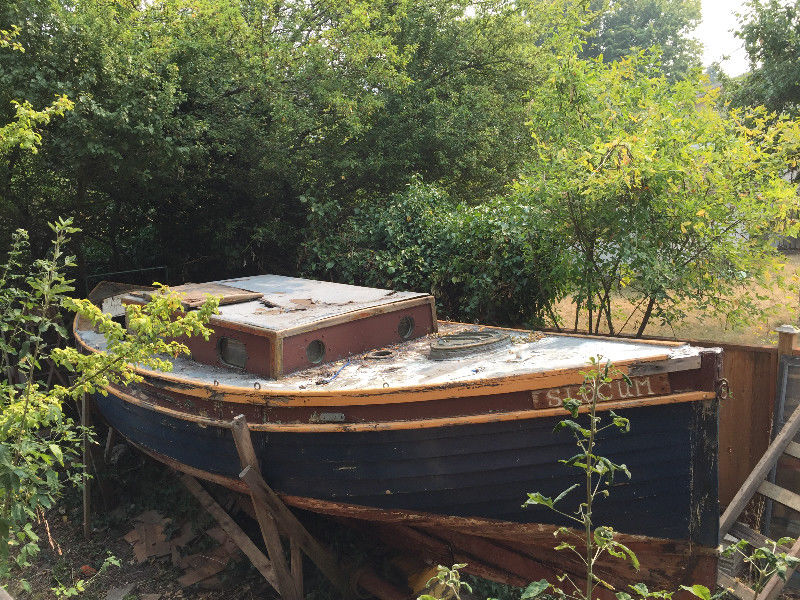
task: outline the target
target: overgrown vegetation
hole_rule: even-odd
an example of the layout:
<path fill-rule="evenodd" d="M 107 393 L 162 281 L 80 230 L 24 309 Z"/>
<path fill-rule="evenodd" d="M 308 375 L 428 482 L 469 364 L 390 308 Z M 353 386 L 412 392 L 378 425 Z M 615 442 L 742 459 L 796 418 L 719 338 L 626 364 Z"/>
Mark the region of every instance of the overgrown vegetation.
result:
<path fill-rule="evenodd" d="M 127 310 L 127 328 L 121 325 L 88 301 L 71 299 L 68 295 L 74 288 L 65 271 L 75 265 L 74 258 L 65 252 L 70 236 L 78 232 L 68 218 L 51 224 L 54 237 L 50 251 L 44 258 L 31 260 L 27 234 L 23 229 L 15 232 L 6 262 L 0 266 L 0 368 L 3 374 L 0 384 L 0 583 L 13 575 L 14 567 L 25 568 L 39 551 L 39 538 L 31 524 L 46 517 L 44 512 L 53 507 L 66 485 L 79 484 L 82 468 L 79 455 L 82 435 L 90 435 L 70 417 L 69 406 L 87 395 L 105 392 L 104 387 L 114 383 L 123 385 L 139 380 L 134 363 L 169 371 L 171 363 L 157 356 L 188 353 L 187 347 L 177 340 L 185 336 L 210 334 L 205 324 L 216 309 L 217 301 L 211 298 L 197 311 L 185 312 L 178 296 L 164 288 L 146 306 L 130 306 Z M 64 344 L 68 335 L 61 318 L 63 309 L 72 311 L 91 322 L 108 343 L 108 351 L 98 354 L 84 354 L 75 348 Z M 55 368 L 72 375 L 69 380 L 54 378 Z"/>
<path fill-rule="evenodd" d="M 0 7 L 0 122 L 22 121 L 34 106 L 64 117 L 34 121 L 50 140 L 36 155 L 15 144 L 0 160 L 0 219 L 29 228 L 35 253 L 46 248 L 46 224 L 60 214 L 72 214 L 82 229 L 76 241 L 78 281 L 96 272 L 165 265 L 176 282 L 267 271 L 437 292 L 444 316 L 509 324 L 553 322 L 553 304 L 570 295 L 596 331 L 642 333 L 653 319 L 671 323 L 683 316 L 682 298 L 692 298 L 693 309 L 730 313 L 732 325 L 752 317 L 758 285 L 780 261 L 772 246 L 776 236 L 794 234 L 797 199 L 782 176 L 797 158 L 798 126 L 755 108 L 738 113 L 719 112 L 696 68 L 698 49 L 690 34 L 698 15 L 696 0 L 629 0 L 605 3 L 539 0 L 346 2 L 167 0 L 137 4 L 55 0 L 15 0 Z M 610 298 L 623 295 L 639 308 L 629 315 L 613 315 Z M 660 50 L 629 55 L 655 43 Z"/>

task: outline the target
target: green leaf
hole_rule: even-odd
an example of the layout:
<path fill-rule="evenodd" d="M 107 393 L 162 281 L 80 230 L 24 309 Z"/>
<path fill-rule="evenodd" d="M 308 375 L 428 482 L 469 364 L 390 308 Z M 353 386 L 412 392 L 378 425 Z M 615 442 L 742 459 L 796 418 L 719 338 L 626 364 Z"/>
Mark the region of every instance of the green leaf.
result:
<path fill-rule="evenodd" d="M 544 579 L 530 583 L 521 593 L 520 600 L 530 600 L 539 596 L 549 588 L 550 584 Z"/>
<path fill-rule="evenodd" d="M 689 592 L 702 600 L 711 600 L 711 593 L 709 589 L 705 586 L 698 584 L 690 586 L 681 585 L 680 588 L 684 590 Z"/>

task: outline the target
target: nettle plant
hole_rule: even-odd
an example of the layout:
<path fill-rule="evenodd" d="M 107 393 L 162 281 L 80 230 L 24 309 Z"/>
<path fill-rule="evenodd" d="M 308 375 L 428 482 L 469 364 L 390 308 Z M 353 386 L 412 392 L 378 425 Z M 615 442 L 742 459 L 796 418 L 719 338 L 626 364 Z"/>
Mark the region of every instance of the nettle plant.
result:
<path fill-rule="evenodd" d="M 565 572 L 557 577 L 558 585 L 544 579 L 530 583 L 521 593 L 521 600 L 544 598 L 560 600 L 593 600 L 598 585 L 613 591 L 619 600 L 671 599 L 675 591 L 652 591 L 643 583 L 629 585 L 630 591 L 617 591 L 611 583 L 598 578 L 595 568 L 599 560 L 608 555 L 629 562 L 638 571 L 639 562 L 634 552 L 616 539 L 616 533 L 609 525 L 594 526 L 593 511 L 596 500 L 609 496 L 609 485 L 617 477 L 632 477 L 627 467 L 597 453 L 598 436 L 608 430 L 624 434 L 630 430 L 630 421 L 610 410 L 605 418 L 598 415 L 598 404 L 609 399 L 601 389 L 619 375 L 631 386 L 632 381 L 609 361 L 603 362 L 603 356 L 590 358 L 591 368 L 583 373 L 584 383 L 579 389 L 579 398 L 566 398 L 561 404 L 571 416 L 559 422 L 554 431 L 568 430 L 574 437 L 578 452 L 573 456 L 560 462 L 581 472 L 581 480 L 551 499 L 538 492 L 529 493 L 523 506 L 543 506 L 574 523 L 576 528 L 561 527 L 556 530 L 558 541 L 555 550 L 575 553 L 585 566 L 584 585 L 580 585 Z M 574 511 L 561 508 L 561 503 L 570 493 L 581 487 L 584 497 Z M 716 600 L 708 588 L 701 585 L 680 587 L 703 600 Z M 439 568 L 439 580 L 453 581 L 452 571 L 466 565 L 455 565 L 453 569 Z M 587 423 L 578 422 L 580 413 L 586 413 Z"/>
<path fill-rule="evenodd" d="M 611 582 L 606 582 L 597 576 L 595 567 L 600 559 L 607 555 L 628 561 L 638 570 L 639 562 L 634 551 L 615 539 L 616 533 L 610 526 L 594 526 L 593 511 L 596 500 L 610 496 L 608 487 L 618 475 L 631 479 L 631 473 L 625 464 L 619 464 L 597 453 L 598 435 L 610 429 L 623 434 L 630 430 L 630 421 L 610 410 L 606 418 L 597 415 L 598 404 L 609 399 L 602 391 L 603 386 L 609 383 L 617 376 L 621 376 L 628 385 L 633 385 L 629 377 L 599 355 L 590 359 L 591 369 L 582 373 L 584 381 L 579 390 L 579 398 L 566 398 L 561 405 L 570 413 L 570 417 L 559 422 L 554 431 L 567 430 L 574 436 L 578 451 L 573 457 L 559 461 L 583 473 L 582 481 L 567 488 L 554 498 L 546 497 L 537 492 L 530 493 L 523 506 L 544 506 L 574 523 L 578 528 L 561 527 L 555 532 L 560 541 L 554 549 L 575 553 L 585 566 L 585 584 L 581 586 L 565 573 L 558 577 L 558 585 L 542 580 L 531 583 L 522 593 L 521 600 L 528 600 L 545 595 L 562 600 L 592 600 L 596 587 L 601 586 L 613 591 L 619 600 L 671 599 L 675 591 L 652 591 L 643 583 L 629 585 L 630 592 L 616 591 Z M 556 505 L 577 488 L 582 488 L 584 497 L 575 511 L 564 510 Z M 680 587 L 703 600 L 711 600 L 712 594 L 707 587 L 700 585 Z M 589 423 L 579 423 L 579 413 L 585 412 Z"/>
<path fill-rule="evenodd" d="M 191 335 L 210 336 L 211 330 L 205 325 L 217 308 L 218 300 L 210 297 L 198 311 L 185 312 L 179 295 L 165 287 L 145 306 L 127 306 L 127 327 L 117 323 L 88 300 L 76 300 L 66 296 L 75 289 L 65 273 L 74 265 L 74 258 L 64 252 L 70 236 L 78 231 L 67 218 L 50 224 L 54 237 L 49 253 L 43 258 L 31 260 L 27 233 L 23 230 L 15 231 L 5 262 L 0 265 L 0 583 L 11 575 L 12 564 L 25 568 L 40 550 L 33 524 L 46 518 L 46 511 L 51 508 L 67 485 L 80 483 L 83 466 L 78 459 L 83 434 L 92 435 L 75 422 L 64 409 L 67 401 L 78 401 L 87 394 L 106 394 L 104 387 L 110 384 L 124 385 L 140 380 L 133 365 L 168 371 L 173 365 L 162 356 L 175 356 L 188 353 L 188 348 L 178 340 Z M 62 321 L 62 313 L 66 309 L 90 321 L 97 331 L 106 337 L 106 352 L 86 354 L 65 344 L 68 335 Z M 54 384 L 55 368 L 69 376 Z"/>
<path fill-rule="evenodd" d="M 729 546 L 723 551 L 722 556 L 730 556 L 736 554 L 741 555 L 744 561 L 749 564 L 753 590 L 758 594 L 763 590 L 769 580 L 776 574 L 781 580 L 786 581 L 788 569 L 800 566 L 800 559 L 791 556 L 783 547 L 794 543 L 796 539 L 789 537 L 783 537 L 776 541 L 766 540 L 763 546 L 758 547 L 745 540 L 741 540 Z"/>

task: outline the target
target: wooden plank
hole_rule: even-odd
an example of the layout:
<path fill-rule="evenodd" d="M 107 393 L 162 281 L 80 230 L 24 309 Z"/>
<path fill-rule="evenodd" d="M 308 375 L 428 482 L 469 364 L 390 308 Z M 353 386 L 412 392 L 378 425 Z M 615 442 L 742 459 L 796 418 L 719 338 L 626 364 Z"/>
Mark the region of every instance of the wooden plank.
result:
<path fill-rule="evenodd" d="M 303 581 L 303 557 L 300 546 L 293 537 L 290 541 L 290 570 L 296 586 L 302 598 L 303 595 L 304 584 Z"/>
<path fill-rule="evenodd" d="M 762 482 L 757 491 L 761 494 L 786 506 L 800 512 L 800 495 L 784 488 L 782 488 L 768 481 Z"/>
<path fill-rule="evenodd" d="M 787 567 L 785 575 L 785 580 L 775 575 L 772 576 L 758 596 L 756 600 L 776 600 L 792 576 L 797 567 Z M 793 545 L 790 551 L 790 556 L 797 557 L 800 555 L 800 538 L 798 538 Z"/>
<path fill-rule="evenodd" d="M 695 370 L 701 368 L 701 357 L 698 355 L 689 357 L 646 363 L 634 364 L 629 367 L 628 375 L 631 377 L 657 375 L 686 370 Z"/>
<path fill-rule="evenodd" d="M 244 468 L 239 477 L 246 482 L 254 499 L 267 508 L 280 524 L 284 534 L 295 541 L 331 582 L 341 591 L 347 593 L 349 587 L 339 568 L 336 558 L 309 533 L 262 478 L 258 469 L 258 463 L 252 445 L 249 428 L 243 415 L 238 415 L 232 421 L 232 429 L 237 448 L 244 447 L 239 456 Z"/>
<path fill-rule="evenodd" d="M 754 530 L 747 525 L 739 521 L 737 521 L 731 528 L 729 534 L 738 539 L 743 539 L 747 541 L 752 545 L 756 547 L 760 547 L 772 544 L 773 540 Z M 789 552 L 789 547 L 779 546 L 776 548 L 780 551 Z"/>
<path fill-rule="evenodd" d="M 778 368 L 778 356 L 776 348 L 730 344 L 714 344 L 724 348 L 722 376 L 728 380 L 732 398 L 720 403 L 719 448 L 719 501 L 724 506 L 730 503 L 769 445 Z"/>
<path fill-rule="evenodd" d="M 717 584 L 721 587 L 727 589 L 735 596 L 741 600 L 756 600 L 756 592 L 737 579 L 735 579 L 723 573 L 718 574 Z"/>
<path fill-rule="evenodd" d="M 269 507 L 262 494 L 251 486 L 251 496 L 256 516 L 267 550 L 269 558 L 275 572 L 278 585 L 276 589 L 284 600 L 303 600 L 286 563 L 284 552 L 276 522 L 276 513 Z M 240 415 L 235 418 L 232 424 L 233 435 L 242 467 L 247 471 L 256 472 L 259 468 L 259 463 L 252 444 L 249 431 L 244 417 Z"/>
<path fill-rule="evenodd" d="M 788 445 L 785 449 L 784 453 L 794 458 L 800 459 L 800 444 L 792 441 Z"/>
<path fill-rule="evenodd" d="M 215 518 L 227 535 L 231 537 L 273 588 L 278 589 L 276 575 L 270 562 L 264 554 L 258 549 L 250 538 L 208 493 L 202 487 L 196 479 L 184 473 L 180 479 L 186 487 L 197 499 L 203 508 Z"/>
<path fill-rule="evenodd" d="M 765 479 L 777 459 L 782 453 L 792 439 L 800 429 L 800 406 L 798 406 L 787 423 L 764 454 L 739 491 L 726 509 L 720 520 L 720 538 L 724 537 Z"/>

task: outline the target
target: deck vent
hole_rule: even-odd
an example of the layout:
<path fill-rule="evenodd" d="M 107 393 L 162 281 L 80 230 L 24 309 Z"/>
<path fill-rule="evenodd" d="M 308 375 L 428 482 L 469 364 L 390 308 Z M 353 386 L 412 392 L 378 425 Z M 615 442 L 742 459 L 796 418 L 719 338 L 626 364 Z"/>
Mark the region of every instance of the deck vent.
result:
<path fill-rule="evenodd" d="M 459 357 L 477 352 L 492 350 L 505 345 L 511 341 L 508 334 L 496 331 L 465 331 L 437 338 L 431 342 L 429 359 L 440 360 Z"/>

